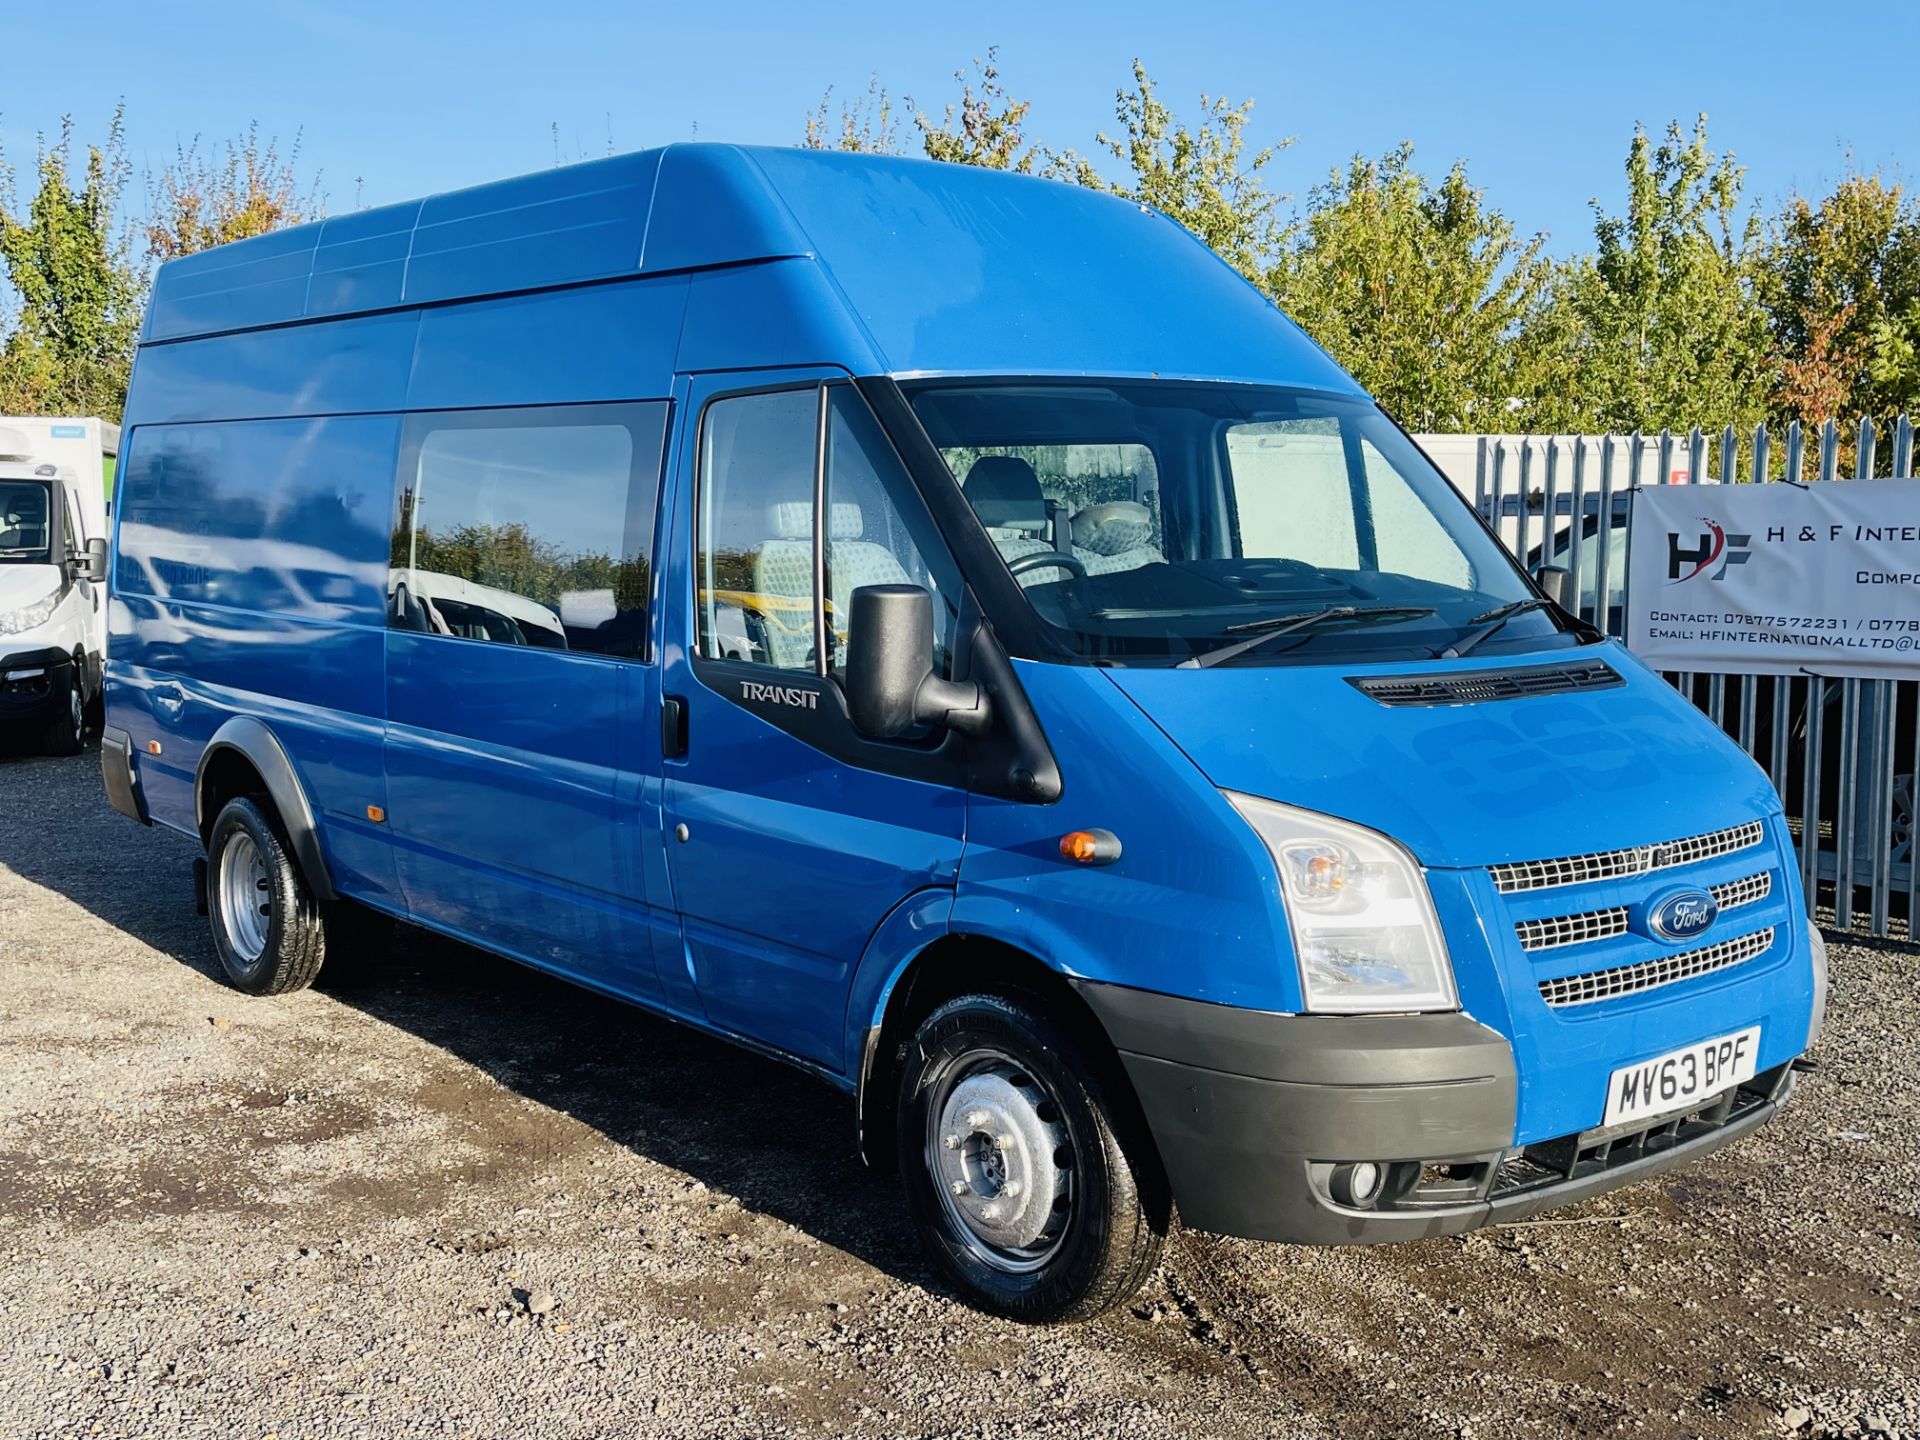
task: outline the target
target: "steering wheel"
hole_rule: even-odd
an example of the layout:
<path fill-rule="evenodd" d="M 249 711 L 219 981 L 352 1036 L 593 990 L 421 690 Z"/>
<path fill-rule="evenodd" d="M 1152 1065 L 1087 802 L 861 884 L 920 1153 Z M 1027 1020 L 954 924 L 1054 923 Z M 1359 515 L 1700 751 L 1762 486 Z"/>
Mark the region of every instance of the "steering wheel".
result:
<path fill-rule="evenodd" d="M 1009 573 L 1016 577 L 1033 570 L 1050 568 L 1067 570 L 1075 577 L 1084 579 L 1087 573 L 1084 565 L 1077 557 L 1059 552 L 1041 551 L 1019 557 L 1008 564 Z"/>

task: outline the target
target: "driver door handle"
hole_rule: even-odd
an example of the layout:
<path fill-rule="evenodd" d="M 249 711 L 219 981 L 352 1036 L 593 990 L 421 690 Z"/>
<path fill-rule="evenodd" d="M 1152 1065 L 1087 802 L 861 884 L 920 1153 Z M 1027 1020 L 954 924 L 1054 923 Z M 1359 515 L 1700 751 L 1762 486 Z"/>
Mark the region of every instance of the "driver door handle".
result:
<path fill-rule="evenodd" d="M 668 695 L 663 698 L 661 714 L 661 746 L 664 759 L 684 758 L 688 751 L 688 712 L 684 697 Z"/>

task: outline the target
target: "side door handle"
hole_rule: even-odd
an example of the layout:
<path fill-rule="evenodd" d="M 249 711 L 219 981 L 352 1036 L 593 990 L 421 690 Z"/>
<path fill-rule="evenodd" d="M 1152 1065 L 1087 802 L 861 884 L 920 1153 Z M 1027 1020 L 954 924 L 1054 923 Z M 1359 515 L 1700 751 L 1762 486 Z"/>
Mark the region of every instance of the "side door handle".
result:
<path fill-rule="evenodd" d="M 661 715 L 661 746 L 663 758 L 675 759 L 684 757 L 688 751 L 688 710 L 684 698 L 676 695 L 663 696 Z"/>

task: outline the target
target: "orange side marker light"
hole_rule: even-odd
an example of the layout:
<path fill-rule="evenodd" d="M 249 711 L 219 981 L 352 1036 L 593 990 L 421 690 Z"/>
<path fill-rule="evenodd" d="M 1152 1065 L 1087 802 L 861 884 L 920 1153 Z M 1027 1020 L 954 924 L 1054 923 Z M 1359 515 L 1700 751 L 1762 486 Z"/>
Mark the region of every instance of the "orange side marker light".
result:
<path fill-rule="evenodd" d="M 383 807 L 375 805 L 367 805 L 365 811 L 367 819 L 375 823 L 382 823 L 385 819 L 385 812 Z"/>
<path fill-rule="evenodd" d="M 1084 829 L 1069 832 L 1061 837 L 1058 848 L 1062 858 L 1077 864 L 1099 866 L 1110 864 L 1119 859 L 1122 852 L 1121 842 L 1113 832 L 1103 829 Z"/>

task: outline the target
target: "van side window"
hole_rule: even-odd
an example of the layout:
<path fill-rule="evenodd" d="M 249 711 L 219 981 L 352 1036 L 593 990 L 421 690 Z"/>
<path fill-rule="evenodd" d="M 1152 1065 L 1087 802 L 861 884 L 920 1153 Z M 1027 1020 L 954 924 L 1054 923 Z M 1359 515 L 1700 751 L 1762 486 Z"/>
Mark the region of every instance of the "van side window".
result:
<path fill-rule="evenodd" d="M 835 675 L 843 674 L 852 591 L 865 585 L 907 583 L 926 589 L 934 596 L 934 664 L 936 673 L 950 676 L 952 646 L 958 614 L 959 581 L 910 487 L 911 480 L 865 402 L 849 387 L 842 385 L 830 389 L 826 491 L 830 521 L 826 554 L 828 613 L 832 650 L 830 668 Z"/>
<path fill-rule="evenodd" d="M 697 653 L 706 658 L 750 661 L 783 670 L 815 670 L 813 556 L 815 469 L 820 396 L 818 386 L 722 398 L 707 407 L 702 425 L 697 550 Z"/>
<path fill-rule="evenodd" d="M 66 557 L 70 560 L 76 559 L 80 551 L 81 532 L 77 523 L 72 494 L 66 486 L 58 485 L 65 522 L 65 545 Z"/>
<path fill-rule="evenodd" d="M 388 583 L 389 627 L 470 640 L 636 659 L 646 658 L 652 546 L 667 414 L 667 402 L 420 414 L 408 418 L 401 448 L 400 480 Z"/>
<path fill-rule="evenodd" d="M 845 383 L 827 387 L 825 490 L 827 523 L 822 527 L 815 509 L 821 396 L 820 386 L 722 398 L 709 405 L 703 423 L 697 548 L 698 653 L 702 658 L 747 661 L 783 670 L 838 674 L 843 668 L 852 591 L 867 584 L 910 583 L 927 589 L 935 596 L 936 668 L 947 675 L 960 586 L 916 497 L 910 497 L 910 479 L 863 400 Z M 814 536 L 824 528 L 824 591 L 814 583 Z M 821 664 L 815 634 L 827 636 L 827 662 Z"/>

